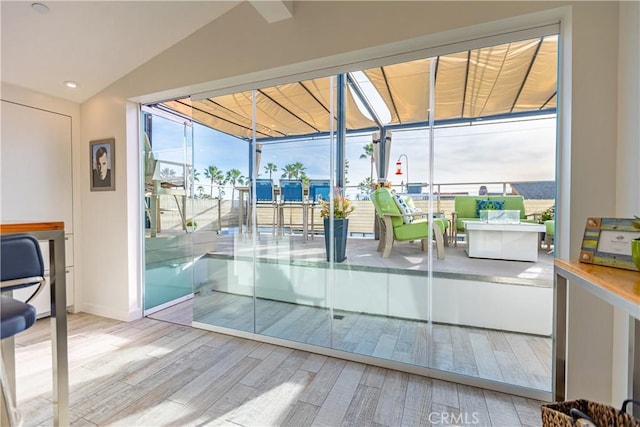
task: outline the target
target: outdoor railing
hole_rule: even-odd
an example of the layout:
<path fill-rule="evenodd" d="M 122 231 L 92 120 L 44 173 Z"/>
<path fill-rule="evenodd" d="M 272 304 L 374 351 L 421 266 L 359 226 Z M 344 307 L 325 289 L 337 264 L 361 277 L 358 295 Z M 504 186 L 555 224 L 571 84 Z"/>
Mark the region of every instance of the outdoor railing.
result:
<path fill-rule="evenodd" d="M 233 228 L 238 226 L 238 190 L 234 193 L 234 200 L 211 198 L 196 198 L 191 202 L 187 202 L 187 219 L 194 218 L 197 225 L 196 229 L 202 229 L 220 231 L 226 228 Z M 434 185 L 434 211 L 450 219 L 454 208 L 454 199 L 456 195 L 476 195 L 481 186 L 486 186 L 489 194 L 511 194 L 511 182 L 489 182 L 439 183 Z M 374 230 L 375 212 L 372 203 L 369 199 L 368 194 L 362 192 L 355 186 L 347 186 L 344 193 L 349 197 L 355 210 L 349 217 L 349 229 L 351 233 L 373 234 Z M 161 218 L 162 229 L 169 230 L 181 230 L 182 224 L 178 213 L 172 210 L 174 202 L 168 198 L 161 198 L 160 202 L 163 212 Z M 525 210 L 528 215 L 540 214 L 556 202 L 552 199 L 525 199 Z M 301 228 L 302 220 L 302 210 L 298 209 L 285 207 L 286 226 L 295 229 Z M 256 210 L 259 227 L 266 227 L 272 225 L 273 213 L 270 209 L 262 208 Z M 427 212 L 429 208 L 428 192 L 411 195 L 417 207 Z M 322 222 L 319 215 L 319 208 L 315 207 L 313 216 L 315 231 L 322 230 Z M 229 185 L 222 188 L 226 197 L 230 197 L 232 189 Z M 424 190 L 428 190 L 430 184 L 424 183 L 411 183 L 411 185 L 421 185 Z M 392 187 L 401 192 L 400 185 Z M 214 198 L 217 194 L 217 188 L 214 186 Z"/>

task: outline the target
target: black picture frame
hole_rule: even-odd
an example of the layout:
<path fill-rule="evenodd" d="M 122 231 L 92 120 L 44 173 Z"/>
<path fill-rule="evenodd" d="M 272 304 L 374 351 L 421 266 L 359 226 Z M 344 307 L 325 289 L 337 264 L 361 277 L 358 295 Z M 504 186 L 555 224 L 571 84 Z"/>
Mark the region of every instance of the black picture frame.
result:
<path fill-rule="evenodd" d="M 115 191 L 116 187 L 115 182 L 116 162 L 115 149 L 115 138 L 90 141 L 90 191 Z"/>

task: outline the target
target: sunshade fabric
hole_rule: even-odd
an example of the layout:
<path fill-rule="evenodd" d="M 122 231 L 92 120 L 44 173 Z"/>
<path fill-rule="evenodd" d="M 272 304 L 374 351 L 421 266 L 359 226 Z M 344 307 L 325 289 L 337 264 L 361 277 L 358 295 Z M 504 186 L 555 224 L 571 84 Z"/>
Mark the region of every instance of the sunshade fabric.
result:
<path fill-rule="evenodd" d="M 557 35 L 521 41 L 435 57 L 435 93 L 434 120 L 461 120 L 556 108 L 557 58 Z M 273 138 L 330 132 L 330 85 L 337 80 L 327 77 L 256 90 L 256 139 Z M 380 94 L 391 114 L 390 125 L 398 125 L 427 122 L 429 118 L 429 97 L 431 58 L 369 69 L 363 71 Z M 252 91 L 247 91 L 193 102 L 188 98 L 165 102 L 165 106 L 219 131 L 245 139 L 252 138 Z M 376 123 L 364 115 L 357 107 L 351 91 L 347 91 L 346 122 L 347 130 L 369 129 L 377 127 Z"/>

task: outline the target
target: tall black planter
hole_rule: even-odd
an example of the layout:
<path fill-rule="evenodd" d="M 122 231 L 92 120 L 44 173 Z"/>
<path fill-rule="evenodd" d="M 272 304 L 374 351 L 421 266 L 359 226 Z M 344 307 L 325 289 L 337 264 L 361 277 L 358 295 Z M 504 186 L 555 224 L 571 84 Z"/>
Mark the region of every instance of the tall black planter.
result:
<path fill-rule="evenodd" d="M 348 219 L 333 219 L 334 227 L 334 258 L 335 262 L 343 262 L 346 258 L 346 247 L 348 231 Z M 329 219 L 324 219 L 324 231 L 326 254 L 326 260 L 329 261 L 330 255 L 330 228 Z"/>

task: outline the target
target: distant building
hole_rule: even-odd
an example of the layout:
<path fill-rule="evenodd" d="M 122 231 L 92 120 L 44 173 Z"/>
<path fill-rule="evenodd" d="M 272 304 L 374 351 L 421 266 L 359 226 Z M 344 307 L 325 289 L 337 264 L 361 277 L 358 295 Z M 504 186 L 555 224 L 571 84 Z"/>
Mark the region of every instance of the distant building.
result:
<path fill-rule="evenodd" d="M 511 186 L 513 194 L 522 195 L 525 199 L 532 200 L 551 200 L 555 199 L 555 181 L 532 181 L 530 182 L 525 182 L 511 183 Z"/>

